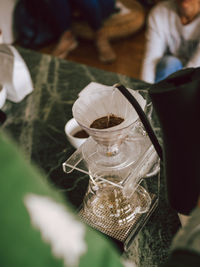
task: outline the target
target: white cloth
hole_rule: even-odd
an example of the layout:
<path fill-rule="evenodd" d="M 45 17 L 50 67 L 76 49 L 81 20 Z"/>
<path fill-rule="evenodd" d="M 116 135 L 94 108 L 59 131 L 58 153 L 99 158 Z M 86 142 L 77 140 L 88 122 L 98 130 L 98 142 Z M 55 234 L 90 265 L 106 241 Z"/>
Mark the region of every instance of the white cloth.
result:
<path fill-rule="evenodd" d="M 6 90 L 7 99 L 14 102 L 19 102 L 24 99 L 24 97 L 33 91 L 33 87 L 31 77 L 28 69 L 23 59 L 19 53 L 13 46 L 2 44 L 0 44 L 0 83 Z"/>
<path fill-rule="evenodd" d="M 182 62 L 184 67 L 200 67 L 200 15 L 198 15 L 192 22 L 187 25 L 182 25 L 180 18 L 177 13 L 174 1 L 169 0 L 158 3 L 155 7 L 153 7 L 149 14 L 147 23 L 146 44 L 146 50 L 143 62 L 142 70 L 141 75 L 141 79 L 147 82 L 154 83 L 155 77 L 155 69 L 158 62 L 163 56 L 165 53 L 169 53 L 179 58 Z"/>

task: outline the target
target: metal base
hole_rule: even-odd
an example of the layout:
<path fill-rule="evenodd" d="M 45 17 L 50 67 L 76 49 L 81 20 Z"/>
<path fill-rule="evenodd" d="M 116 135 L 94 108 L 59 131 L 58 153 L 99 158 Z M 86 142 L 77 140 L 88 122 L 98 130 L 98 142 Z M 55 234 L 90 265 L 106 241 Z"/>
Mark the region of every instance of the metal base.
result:
<path fill-rule="evenodd" d="M 136 214 L 134 220 L 133 220 L 129 223 L 123 227 L 119 227 L 118 225 L 113 225 L 113 227 L 109 229 L 104 228 L 96 224 L 95 225 L 95 220 L 99 220 L 95 216 L 95 215 L 91 216 L 91 213 L 87 215 L 83 208 L 79 211 L 79 215 L 82 220 L 90 226 L 95 229 L 105 234 L 112 239 L 113 239 L 121 243 L 123 247 L 123 250 L 127 251 L 136 236 L 139 232 L 144 226 L 158 205 L 158 199 L 156 195 L 152 194 L 151 195 L 151 205 L 148 211 L 148 212 L 140 214 Z"/>

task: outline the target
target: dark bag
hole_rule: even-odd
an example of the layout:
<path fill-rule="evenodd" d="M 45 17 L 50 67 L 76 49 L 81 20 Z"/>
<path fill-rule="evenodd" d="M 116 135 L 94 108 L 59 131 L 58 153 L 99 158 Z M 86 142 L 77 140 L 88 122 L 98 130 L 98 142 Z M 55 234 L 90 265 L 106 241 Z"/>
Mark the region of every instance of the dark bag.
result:
<path fill-rule="evenodd" d="M 192 210 L 196 207 L 200 192 L 200 159 L 199 155 L 200 147 L 200 130 L 199 126 L 200 110 L 200 68 L 188 68 L 176 72 L 169 76 L 164 80 L 152 85 L 149 91 L 149 94 L 152 100 L 153 106 L 158 118 L 162 132 L 164 159 L 164 164 L 167 186 L 168 198 L 172 208 L 182 214 L 189 215 Z"/>
<path fill-rule="evenodd" d="M 58 37 L 55 30 L 52 26 L 52 23 L 50 23 L 50 19 L 48 15 L 48 8 L 45 4 L 45 2 L 39 1 L 33 1 L 19 0 L 15 8 L 14 15 L 14 30 L 16 33 L 17 43 L 22 46 L 35 49 L 48 44 L 53 41 Z"/>

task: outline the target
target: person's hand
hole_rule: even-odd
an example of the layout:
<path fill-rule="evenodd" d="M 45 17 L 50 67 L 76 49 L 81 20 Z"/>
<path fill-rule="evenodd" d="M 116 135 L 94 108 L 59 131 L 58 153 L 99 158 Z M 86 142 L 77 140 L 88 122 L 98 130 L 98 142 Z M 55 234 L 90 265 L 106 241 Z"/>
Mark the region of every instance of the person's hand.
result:
<path fill-rule="evenodd" d="M 198 0 L 176 0 L 177 7 L 178 11 L 181 21 L 182 24 L 184 25 L 188 24 L 194 20 L 196 16 L 200 13 L 200 1 Z"/>

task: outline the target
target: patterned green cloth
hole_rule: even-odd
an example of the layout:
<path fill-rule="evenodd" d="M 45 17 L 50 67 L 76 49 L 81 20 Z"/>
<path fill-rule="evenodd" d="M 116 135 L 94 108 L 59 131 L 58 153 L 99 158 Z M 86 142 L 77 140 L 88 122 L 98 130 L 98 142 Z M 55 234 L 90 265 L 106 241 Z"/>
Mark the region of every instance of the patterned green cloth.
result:
<path fill-rule="evenodd" d="M 4 133 L 0 132 L 0 186 L 1 190 L 0 197 L 0 266 L 5 267 L 36 267 L 78 266 L 83 266 L 87 267 L 94 266 L 111 266 L 115 267 L 122 266 L 118 252 L 110 242 L 103 236 L 80 222 L 61 194 L 58 193 L 56 189 L 51 187 L 44 177 L 42 177 L 38 170 L 29 164 L 19 151 L 20 150 Z"/>

